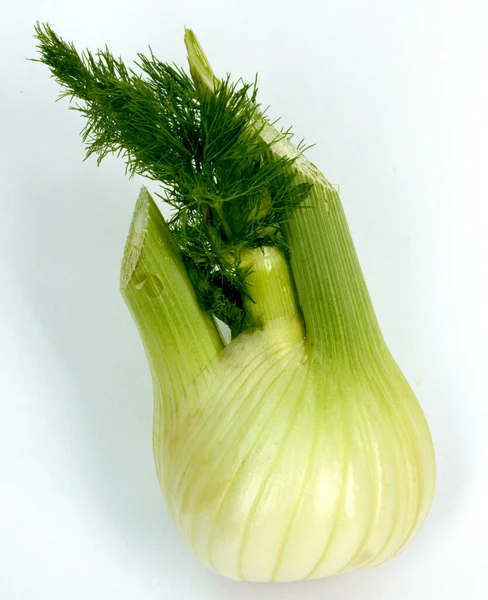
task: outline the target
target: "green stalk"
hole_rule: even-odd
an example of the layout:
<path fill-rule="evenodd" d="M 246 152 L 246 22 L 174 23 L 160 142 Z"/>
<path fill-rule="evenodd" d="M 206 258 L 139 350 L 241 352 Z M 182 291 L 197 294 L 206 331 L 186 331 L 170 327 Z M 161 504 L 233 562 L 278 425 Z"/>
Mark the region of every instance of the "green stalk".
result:
<path fill-rule="evenodd" d="M 283 254 L 275 247 L 254 248 L 242 250 L 240 267 L 245 271 L 249 270 L 246 280 L 246 290 L 250 296 L 244 297 L 244 307 L 251 316 L 253 326 L 262 327 L 271 321 L 281 320 L 284 329 L 289 330 L 292 335 L 298 338 L 303 338 L 304 334 L 302 321 L 295 289 L 289 266 Z"/>
<path fill-rule="evenodd" d="M 315 181 L 310 196 L 284 227 L 284 232 L 290 248 L 291 265 L 307 329 L 307 337 L 316 357 L 324 364 L 326 360 L 334 359 L 354 365 L 366 356 L 372 357 L 385 350 L 385 346 L 354 246 L 341 202 L 337 193 L 330 185 Z M 310 181 L 310 176 L 297 171 L 297 180 Z"/>
<path fill-rule="evenodd" d="M 165 221 L 147 190 L 143 188 L 137 201 L 124 253 L 121 272 L 121 292 L 139 330 L 147 356 L 153 380 L 155 410 L 154 433 L 156 462 L 159 468 L 158 448 L 164 443 L 166 435 L 179 408 L 178 404 L 189 383 L 206 368 L 224 346 L 214 320 L 200 309 L 181 257 Z"/>

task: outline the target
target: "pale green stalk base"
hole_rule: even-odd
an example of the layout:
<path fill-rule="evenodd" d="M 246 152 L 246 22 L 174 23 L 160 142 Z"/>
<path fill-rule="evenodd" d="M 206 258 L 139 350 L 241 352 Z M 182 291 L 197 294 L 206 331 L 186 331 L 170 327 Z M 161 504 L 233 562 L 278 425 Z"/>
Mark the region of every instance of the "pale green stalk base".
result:
<path fill-rule="evenodd" d="M 397 554 L 419 529 L 431 505 L 434 483 L 434 461 L 429 432 L 419 404 L 393 362 L 373 363 L 369 374 L 352 374 L 347 368 L 336 363 L 324 372 L 308 357 L 305 342 L 289 335 L 279 320 L 268 323 L 264 329 L 237 337 L 222 353 L 209 370 L 195 381 L 185 400 L 185 406 L 173 424 L 163 456 L 165 466 L 164 487 L 170 512 L 183 539 L 203 563 L 218 573 L 234 579 L 250 581 L 290 581 L 321 577 L 379 564 Z"/>

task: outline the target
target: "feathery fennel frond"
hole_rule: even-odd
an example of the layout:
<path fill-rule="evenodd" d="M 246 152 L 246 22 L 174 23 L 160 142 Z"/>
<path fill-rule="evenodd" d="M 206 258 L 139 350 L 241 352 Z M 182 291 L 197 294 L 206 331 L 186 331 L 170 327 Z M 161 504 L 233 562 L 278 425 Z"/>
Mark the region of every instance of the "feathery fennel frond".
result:
<path fill-rule="evenodd" d="M 249 324 L 242 303 L 246 273 L 239 270 L 240 253 L 243 248 L 254 248 L 262 245 L 286 247 L 279 227 L 308 195 L 310 185 L 293 183 L 292 158 L 275 156 L 262 141 L 256 122 L 262 122 L 262 111 L 256 100 L 257 84 L 232 83 L 228 76 L 212 93 L 202 93 L 184 70 L 162 62 L 150 52 L 148 56 L 140 54 L 134 68 L 129 68 L 106 48 L 94 54 L 87 50 L 79 54 L 73 44 L 61 39 L 49 25 L 37 24 L 36 29 L 40 62 L 45 63 L 63 89 L 62 95 L 74 102 L 72 108 L 80 112 L 87 121 L 81 133 L 89 157 L 95 154 L 99 164 L 109 153 L 123 157 L 129 175 L 142 175 L 160 183 L 162 187 L 161 197 L 174 208 L 169 225 L 180 248 L 201 304 L 208 311 L 227 323 L 236 335 Z"/>

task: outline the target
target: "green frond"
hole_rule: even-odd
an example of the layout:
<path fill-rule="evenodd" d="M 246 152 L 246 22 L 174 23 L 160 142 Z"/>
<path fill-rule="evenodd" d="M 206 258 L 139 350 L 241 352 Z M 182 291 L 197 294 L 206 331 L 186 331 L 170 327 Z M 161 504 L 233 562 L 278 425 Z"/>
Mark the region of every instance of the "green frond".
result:
<path fill-rule="evenodd" d="M 142 175 L 160 183 L 162 187 L 161 197 L 175 210 L 169 225 L 182 253 L 200 302 L 205 309 L 227 323 L 235 334 L 241 332 L 248 323 L 242 300 L 245 275 L 239 268 L 241 249 L 266 245 L 286 247 L 280 227 L 310 192 L 310 184 L 295 184 L 291 166 L 296 158 L 277 157 L 263 141 L 257 123 L 263 122 L 262 108 L 256 103 L 257 86 L 225 78 L 212 93 L 203 93 L 184 70 L 160 61 L 152 52 L 147 56 L 140 54 L 134 69 L 129 69 L 106 48 L 93 54 L 87 50 L 80 54 L 73 45 L 61 39 L 48 24 L 37 24 L 36 31 L 40 61 L 49 67 L 53 76 L 63 89 L 62 96 L 77 102 L 71 107 L 80 112 L 86 120 L 81 136 L 88 156 L 95 155 L 99 164 L 110 153 L 124 158 L 128 175 Z M 281 133 L 283 139 L 291 136 L 290 129 Z"/>

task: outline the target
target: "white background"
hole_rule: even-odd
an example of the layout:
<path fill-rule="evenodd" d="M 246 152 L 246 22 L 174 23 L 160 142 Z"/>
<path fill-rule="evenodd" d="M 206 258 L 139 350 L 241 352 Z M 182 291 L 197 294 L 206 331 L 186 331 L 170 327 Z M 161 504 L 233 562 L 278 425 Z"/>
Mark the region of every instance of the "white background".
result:
<path fill-rule="evenodd" d="M 487 278 L 488 71 L 485 2 L 437 0 L 300 0 L 130 0 L 3 0 L 0 6 L 0 204 L 0 598 L 7 600 L 153 600 L 157 599 L 364 600 L 482 599 L 488 597 L 488 507 Z M 260 71 L 260 100 L 315 147 L 308 153 L 332 182 L 338 184 L 384 335 L 418 395 L 432 429 L 438 460 L 438 488 L 430 517 L 418 537 L 400 557 L 377 569 L 306 583 L 257 585 L 228 582 L 203 568 L 179 540 L 165 510 L 153 468 L 151 444 L 151 388 L 148 369 L 137 333 L 118 291 L 119 262 L 140 180 L 127 180 L 122 163 L 111 158 L 98 169 L 94 160 L 82 163 L 81 118 L 67 109 L 67 101 L 54 102 L 59 90 L 44 66 L 24 60 L 35 55 L 33 26 L 36 19 L 49 21 L 59 33 L 82 48 L 108 46 L 129 61 L 150 44 L 158 57 L 184 65 L 183 25 L 193 27 L 219 75 L 227 72 L 250 80 Z"/>

